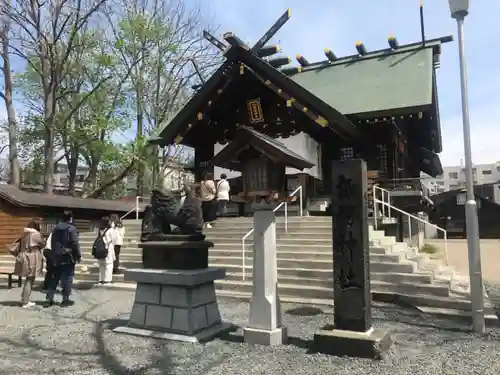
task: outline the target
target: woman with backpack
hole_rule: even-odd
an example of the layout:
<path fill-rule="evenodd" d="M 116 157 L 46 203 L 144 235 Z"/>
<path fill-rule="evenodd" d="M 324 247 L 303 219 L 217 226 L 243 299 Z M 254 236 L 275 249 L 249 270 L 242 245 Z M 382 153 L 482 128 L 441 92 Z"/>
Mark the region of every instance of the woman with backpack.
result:
<path fill-rule="evenodd" d="M 97 237 L 93 244 L 92 255 L 98 260 L 99 268 L 99 284 L 106 284 L 112 282 L 113 268 L 113 264 L 115 260 L 114 243 L 114 231 L 110 217 L 105 216 L 101 220 L 99 226 Z"/>
<path fill-rule="evenodd" d="M 120 264 L 119 258 L 121 249 L 125 235 L 125 228 L 118 215 L 114 213 L 111 217 L 112 225 L 114 233 L 114 246 L 115 260 L 113 266 L 113 274 L 118 274 L 120 270 L 119 268 Z"/>

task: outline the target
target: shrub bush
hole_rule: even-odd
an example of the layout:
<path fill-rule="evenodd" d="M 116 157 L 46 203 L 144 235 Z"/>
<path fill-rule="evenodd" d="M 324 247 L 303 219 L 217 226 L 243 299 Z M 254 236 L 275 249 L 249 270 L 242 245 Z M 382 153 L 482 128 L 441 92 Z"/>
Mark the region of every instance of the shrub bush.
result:
<path fill-rule="evenodd" d="M 439 249 L 435 246 L 430 244 L 426 244 L 421 247 L 420 251 L 424 253 L 433 254 L 439 253 Z"/>

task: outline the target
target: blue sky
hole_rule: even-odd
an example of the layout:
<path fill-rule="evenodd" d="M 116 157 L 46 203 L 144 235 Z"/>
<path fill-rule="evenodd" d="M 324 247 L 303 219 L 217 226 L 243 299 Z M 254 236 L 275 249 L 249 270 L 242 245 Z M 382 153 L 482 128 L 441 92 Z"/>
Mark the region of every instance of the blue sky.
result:
<path fill-rule="evenodd" d="M 368 49 L 386 48 L 388 35 L 396 35 L 401 44 L 420 40 L 419 0 L 339 0 L 333 1 L 321 0 L 255 0 L 249 1 L 211 0 L 201 2 L 205 14 L 213 16 L 214 23 L 220 25 L 220 33 L 232 31 L 245 41 L 251 43 L 255 42 L 288 7 L 292 9 L 292 17 L 274 38 L 282 47 L 284 54 L 293 57 L 299 52 L 311 61 L 324 60 L 323 49 L 329 47 L 339 56 L 355 54 L 355 41 L 362 40 Z M 494 36 L 500 35 L 500 0 L 477 0 L 472 2 L 470 14 L 466 21 L 465 38 L 469 80 L 469 89 L 473 155 L 474 163 L 487 163 L 500 160 L 500 124 L 495 110 L 500 104 L 500 70 L 497 65 L 500 58 L 500 49 Z M 463 148 L 458 50 L 456 39 L 456 22 L 449 17 L 448 0 L 424 0 L 426 36 L 430 38 L 453 34 L 456 41 L 444 45 L 438 77 L 438 87 L 444 150 L 440 155 L 444 165 L 458 165 L 463 157 Z"/>

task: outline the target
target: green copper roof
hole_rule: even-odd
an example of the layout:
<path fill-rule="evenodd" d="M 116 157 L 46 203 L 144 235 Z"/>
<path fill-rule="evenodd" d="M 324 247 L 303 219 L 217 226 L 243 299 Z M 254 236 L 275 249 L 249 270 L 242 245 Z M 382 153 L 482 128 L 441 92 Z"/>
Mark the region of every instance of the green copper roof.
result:
<path fill-rule="evenodd" d="M 302 86 L 344 115 L 427 105 L 432 104 L 432 78 L 433 52 L 432 47 L 393 54 L 380 54 L 370 58 L 356 58 L 331 63 L 331 66 L 311 68 L 289 77 Z"/>

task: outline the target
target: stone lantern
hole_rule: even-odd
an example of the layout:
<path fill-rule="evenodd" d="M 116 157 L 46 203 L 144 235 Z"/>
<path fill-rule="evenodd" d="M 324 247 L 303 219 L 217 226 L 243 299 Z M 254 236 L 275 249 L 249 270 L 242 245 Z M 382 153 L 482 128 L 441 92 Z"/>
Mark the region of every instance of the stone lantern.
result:
<path fill-rule="evenodd" d="M 243 126 L 238 128 L 234 139 L 212 159 L 212 164 L 234 170 L 242 171 L 243 196 L 246 201 L 252 204 L 254 209 L 253 232 L 253 289 L 249 317 L 249 324 L 244 330 L 244 338 L 246 342 L 254 344 L 271 345 L 277 345 L 285 343 L 287 338 L 286 328 L 281 324 L 281 313 L 277 287 L 276 231 L 275 216 L 274 210 L 278 202 L 287 198 L 285 186 L 285 173 L 287 165 L 297 169 L 311 168 L 313 164 L 305 160 L 278 141 L 248 127 Z"/>

